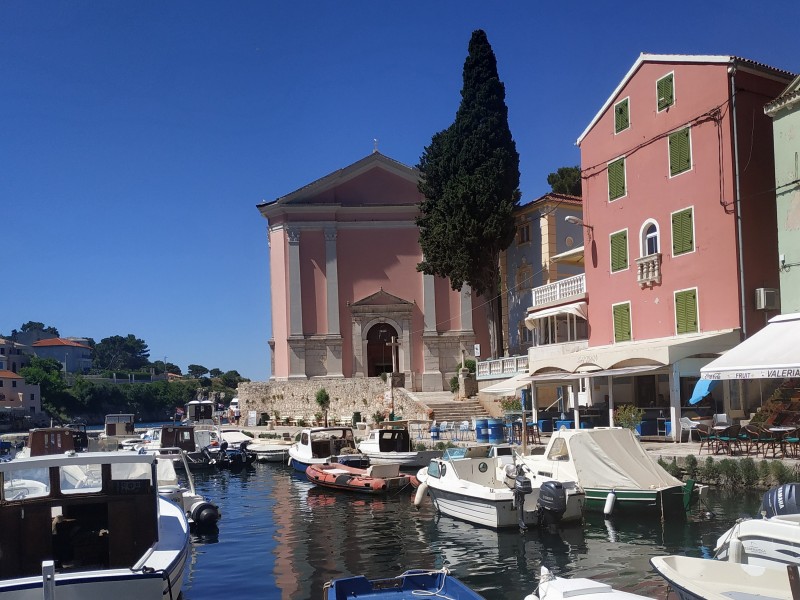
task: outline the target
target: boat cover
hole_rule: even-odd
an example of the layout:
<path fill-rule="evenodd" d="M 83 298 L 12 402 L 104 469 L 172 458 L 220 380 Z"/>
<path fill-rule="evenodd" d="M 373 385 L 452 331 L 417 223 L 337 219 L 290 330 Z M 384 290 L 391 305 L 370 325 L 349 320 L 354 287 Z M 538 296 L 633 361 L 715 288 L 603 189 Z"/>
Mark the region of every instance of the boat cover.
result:
<path fill-rule="evenodd" d="M 551 460 L 557 437 L 563 437 L 569 450 L 567 462 L 574 466 L 575 480 L 584 488 L 643 489 L 657 489 L 675 486 L 682 486 L 683 482 L 666 472 L 644 448 L 629 429 L 619 428 L 598 428 L 589 430 L 562 431 L 553 434 L 553 439 L 547 452 Z M 566 473 L 559 468 L 558 474 L 553 476 L 563 480 Z"/>

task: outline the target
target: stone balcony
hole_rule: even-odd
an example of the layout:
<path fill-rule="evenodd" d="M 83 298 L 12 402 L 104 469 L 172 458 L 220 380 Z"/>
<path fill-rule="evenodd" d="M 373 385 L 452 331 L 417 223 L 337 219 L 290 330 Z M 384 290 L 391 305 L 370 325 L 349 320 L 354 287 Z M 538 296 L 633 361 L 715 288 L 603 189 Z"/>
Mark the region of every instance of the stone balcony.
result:
<path fill-rule="evenodd" d="M 637 280 L 641 288 L 654 285 L 661 283 L 661 252 L 636 259 L 637 273 Z"/>
<path fill-rule="evenodd" d="M 585 274 L 580 274 L 532 289 L 532 308 L 537 307 L 542 307 L 548 305 L 582 297 L 586 295 L 586 291 Z"/>

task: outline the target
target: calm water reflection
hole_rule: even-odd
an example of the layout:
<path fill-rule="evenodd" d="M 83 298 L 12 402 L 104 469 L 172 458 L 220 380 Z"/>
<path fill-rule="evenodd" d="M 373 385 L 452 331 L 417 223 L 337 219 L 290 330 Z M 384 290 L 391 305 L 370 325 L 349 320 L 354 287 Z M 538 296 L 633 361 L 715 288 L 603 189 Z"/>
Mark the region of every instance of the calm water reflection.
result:
<path fill-rule="evenodd" d="M 370 578 L 396 575 L 409 568 L 446 568 L 488 599 L 521 599 L 535 589 L 541 564 L 560 575 L 593 577 L 617 587 L 656 597 L 666 597 L 666 588 L 659 577 L 652 573 L 648 561 L 651 556 L 673 553 L 710 557 L 717 537 L 741 514 L 754 514 L 762 494 L 711 494 L 707 507 L 678 522 L 662 526 L 658 519 L 616 519 L 608 523 L 599 515 L 589 515 L 583 526 L 566 526 L 556 531 L 497 532 L 436 515 L 428 499 L 418 511 L 414 509 L 411 492 L 387 499 L 377 499 L 318 489 L 282 465 L 257 465 L 254 471 L 237 474 L 227 472 L 196 475 L 198 490 L 219 504 L 223 513 L 218 536 L 195 540 L 192 559 L 184 588 L 185 600 L 219 599 L 221 595 L 232 594 L 236 597 L 302 599 L 320 598 L 324 583 L 335 577 L 362 574 Z"/>

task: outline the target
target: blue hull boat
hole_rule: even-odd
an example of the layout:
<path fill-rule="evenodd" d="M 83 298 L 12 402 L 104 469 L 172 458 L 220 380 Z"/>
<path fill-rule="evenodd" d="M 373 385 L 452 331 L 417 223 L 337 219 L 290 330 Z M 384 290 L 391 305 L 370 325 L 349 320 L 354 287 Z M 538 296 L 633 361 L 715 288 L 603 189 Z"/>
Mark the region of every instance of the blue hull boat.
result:
<path fill-rule="evenodd" d="M 409 600 L 419 600 L 420 595 L 433 595 L 454 600 L 485 600 L 482 596 L 451 575 L 446 569 L 436 571 L 416 570 L 408 571 L 399 576 L 385 579 L 369 580 L 362 576 L 335 579 L 325 585 L 323 595 L 324 600 L 351 600 L 355 598 L 362 600 L 374 599 Z"/>

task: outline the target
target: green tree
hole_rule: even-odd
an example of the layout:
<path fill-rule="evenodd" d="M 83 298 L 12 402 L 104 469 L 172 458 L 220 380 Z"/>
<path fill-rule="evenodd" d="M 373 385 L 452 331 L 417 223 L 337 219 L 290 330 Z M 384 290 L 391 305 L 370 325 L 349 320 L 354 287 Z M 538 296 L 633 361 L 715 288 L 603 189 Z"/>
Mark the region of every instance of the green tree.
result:
<path fill-rule="evenodd" d="M 324 414 L 324 426 L 327 427 L 328 425 L 328 411 L 330 407 L 330 398 L 329 394 L 325 388 L 320 388 L 317 392 L 315 398 L 316 402 Z"/>
<path fill-rule="evenodd" d="M 572 167 L 560 167 L 556 172 L 550 173 L 547 177 L 547 182 L 551 187 L 552 192 L 572 195 L 581 196 L 582 192 L 582 184 L 580 168 L 577 166 Z"/>
<path fill-rule="evenodd" d="M 209 369 L 201 365 L 193 364 L 189 364 L 187 371 L 188 375 L 193 378 L 198 379 L 209 373 Z"/>
<path fill-rule="evenodd" d="M 216 378 L 220 377 L 223 373 L 220 368 L 214 368 L 209 371 L 209 375 L 214 378 Z"/>
<path fill-rule="evenodd" d="M 57 329 L 51 326 L 47 327 L 41 322 L 37 322 L 29 321 L 21 326 L 21 332 L 36 331 L 40 331 L 58 336 L 60 335 Z"/>
<path fill-rule="evenodd" d="M 33 356 L 29 365 L 20 369 L 20 375 L 24 378 L 26 383 L 40 386 L 42 408 L 52 416 L 60 416 L 66 413 L 68 405 L 72 404 L 70 394 L 66 391 L 67 387 L 62 376 L 62 364 L 56 360 L 49 358 L 41 358 Z"/>
<path fill-rule="evenodd" d="M 513 241 L 515 230 L 513 213 L 519 202 L 519 156 L 509 127 L 504 85 L 499 78 L 495 56 L 484 31 L 473 31 L 463 71 L 462 99 L 453 124 L 432 137 L 431 144 L 424 149 L 418 167 L 421 174 L 419 189 L 424 196 L 416 222 L 420 229 L 420 244 L 425 258 L 416 268 L 424 273 L 449 278 L 453 290 L 460 290 L 466 282 L 476 294 L 489 299 L 485 304 L 488 312 L 492 355 L 497 356 L 502 334 L 500 329 L 499 256 Z"/>
<path fill-rule="evenodd" d="M 242 377 L 236 370 L 231 370 L 226 372 L 220 376 L 220 381 L 225 387 L 235 389 L 239 383 L 244 381 L 248 381 L 247 379 Z"/>
<path fill-rule="evenodd" d="M 149 350 L 146 343 L 132 334 L 123 337 L 118 335 L 105 338 L 95 345 L 93 359 L 95 368 L 102 370 L 116 371 L 125 370 L 138 370 L 149 364 Z"/>

